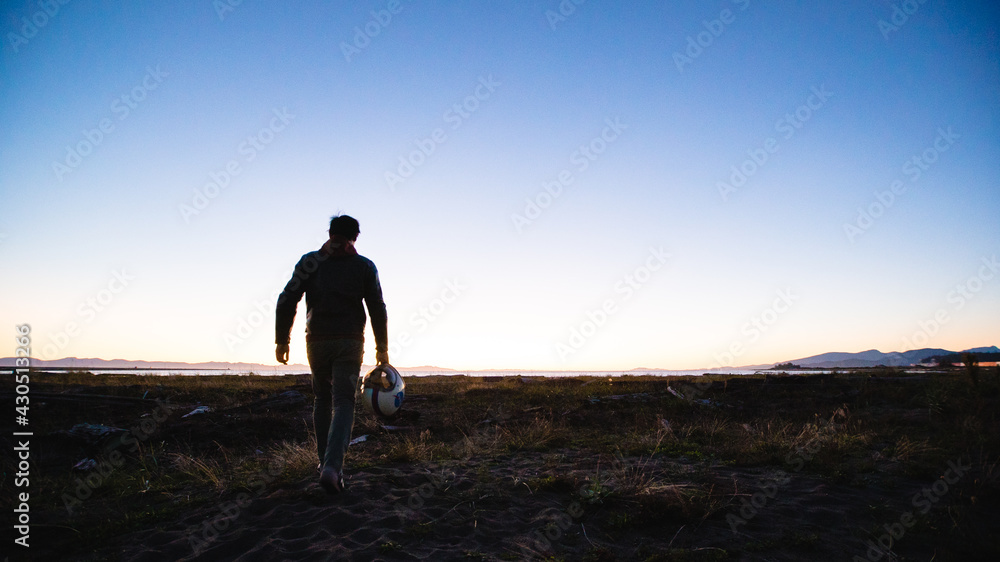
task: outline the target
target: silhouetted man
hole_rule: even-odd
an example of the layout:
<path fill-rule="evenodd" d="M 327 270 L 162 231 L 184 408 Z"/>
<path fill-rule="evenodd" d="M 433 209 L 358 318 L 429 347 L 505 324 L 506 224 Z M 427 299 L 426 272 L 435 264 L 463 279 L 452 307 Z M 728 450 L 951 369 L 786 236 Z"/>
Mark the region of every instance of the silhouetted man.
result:
<path fill-rule="evenodd" d="M 387 340 L 387 315 L 376 268 L 372 261 L 357 254 L 354 244 L 360 231 L 358 220 L 345 215 L 332 217 L 329 228 L 329 239 L 320 250 L 305 254 L 296 265 L 293 276 L 278 298 L 276 313 L 276 357 L 279 363 L 288 364 L 290 332 L 301 295 L 306 294 L 306 343 L 315 397 L 313 414 L 320 468 L 320 484 L 331 494 L 344 489 L 343 466 L 353 427 L 356 389 L 362 361 L 366 318 L 362 301 L 367 305 L 376 342 L 376 360 L 379 364 L 388 363 Z"/>

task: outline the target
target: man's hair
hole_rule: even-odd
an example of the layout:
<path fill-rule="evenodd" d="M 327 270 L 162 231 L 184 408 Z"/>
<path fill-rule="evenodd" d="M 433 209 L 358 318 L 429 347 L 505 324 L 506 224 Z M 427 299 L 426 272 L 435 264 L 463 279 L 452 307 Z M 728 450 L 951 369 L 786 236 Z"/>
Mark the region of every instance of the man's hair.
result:
<path fill-rule="evenodd" d="M 352 217 L 345 215 L 338 215 L 332 217 L 330 222 L 329 231 L 330 236 L 337 235 L 342 236 L 351 241 L 356 241 L 360 230 L 358 221 Z"/>

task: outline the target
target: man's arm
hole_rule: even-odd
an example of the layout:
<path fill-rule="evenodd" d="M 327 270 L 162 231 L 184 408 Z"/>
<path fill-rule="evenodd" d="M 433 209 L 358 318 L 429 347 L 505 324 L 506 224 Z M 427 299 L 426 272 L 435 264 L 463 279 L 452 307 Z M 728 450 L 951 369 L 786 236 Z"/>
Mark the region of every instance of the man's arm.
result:
<path fill-rule="evenodd" d="M 293 275 L 284 288 L 277 300 L 275 326 L 276 360 L 281 363 L 287 364 L 291 329 L 293 324 L 296 313 L 297 305 L 305 290 L 306 280 L 308 276 L 303 263 L 309 258 L 304 256 L 295 266 Z"/>
<path fill-rule="evenodd" d="M 364 299 L 371 319 L 372 327 L 376 342 L 376 362 L 381 363 L 388 363 L 387 313 L 378 276 L 377 270 L 373 263 L 370 276 L 366 284 L 366 291 Z"/>

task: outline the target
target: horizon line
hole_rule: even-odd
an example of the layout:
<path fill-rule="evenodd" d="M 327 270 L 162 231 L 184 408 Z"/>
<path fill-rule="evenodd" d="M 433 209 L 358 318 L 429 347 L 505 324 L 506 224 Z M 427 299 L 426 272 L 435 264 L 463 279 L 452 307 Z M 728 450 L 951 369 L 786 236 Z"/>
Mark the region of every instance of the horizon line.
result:
<path fill-rule="evenodd" d="M 940 349 L 952 353 L 963 353 L 974 349 L 991 348 L 999 348 L 995 345 L 970 347 L 960 351 L 951 351 L 941 348 L 922 348 L 903 351 L 895 351 L 883 352 L 874 348 L 856 352 L 842 351 L 825 352 L 797 359 L 745 365 L 686 368 L 647 367 L 643 366 L 624 369 L 572 369 L 550 368 L 498 368 L 460 369 L 435 365 L 395 366 L 396 368 L 416 371 L 425 370 L 436 370 L 456 372 L 469 371 L 482 372 L 486 371 L 509 372 L 619 372 L 650 371 L 712 371 L 738 369 L 753 369 L 758 370 L 772 368 L 777 365 L 830 354 L 858 354 L 873 351 L 886 355 L 900 355 L 915 351 Z M 55 359 L 45 359 L 29 357 L 29 361 L 41 361 L 49 363 L 64 361 L 88 361 L 150 363 L 193 365 L 213 363 L 227 365 L 243 365 L 264 367 L 274 370 L 309 369 L 309 364 L 297 363 L 289 365 L 263 363 L 243 361 L 227 361 L 213 360 L 192 362 L 188 361 L 172 361 L 116 358 L 108 359 L 97 357 L 66 357 Z M 14 360 L 18 357 L 1 357 L 0 361 Z M 113 369 L 128 369 L 128 367 L 107 367 Z M 154 367 L 144 367 L 148 369 L 158 369 Z M 173 367 L 181 370 L 185 367 Z"/>

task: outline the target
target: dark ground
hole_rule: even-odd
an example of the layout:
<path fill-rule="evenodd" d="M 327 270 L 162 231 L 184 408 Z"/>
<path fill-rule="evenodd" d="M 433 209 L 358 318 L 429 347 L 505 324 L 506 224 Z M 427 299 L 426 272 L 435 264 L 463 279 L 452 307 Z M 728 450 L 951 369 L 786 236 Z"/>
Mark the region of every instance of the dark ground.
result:
<path fill-rule="evenodd" d="M 385 426 L 359 408 L 354 436 L 369 436 L 349 451 L 349 492 L 329 497 L 317 486 L 311 426 L 311 397 L 307 377 L 157 377 L 35 374 L 31 384 L 31 556 L 38 560 L 460 560 L 858 560 L 1000 560 L 1000 419 L 998 373 L 989 370 L 910 375 L 879 369 L 827 375 L 720 377 L 696 387 L 698 379 L 649 377 L 542 379 L 534 378 L 410 377 L 404 415 Z M 128 433 L 87 436 L 78 423 L 125 429 Z M 15 484 L 6 467 L 1 490 L 10 514 Z M 84 472 L 71 467 L 88 457 L 99 465 Z M 5 379 L 0 391 L 13 406 L 13 385 Z M 200 404 L 212 410 L 182 418 Z M 6 451 L 16 445 L 4 436 Z"/>

